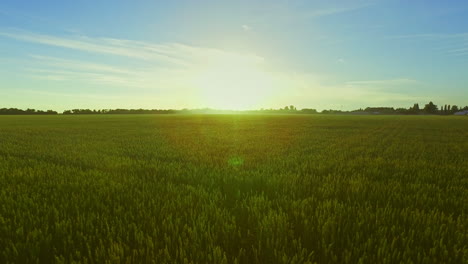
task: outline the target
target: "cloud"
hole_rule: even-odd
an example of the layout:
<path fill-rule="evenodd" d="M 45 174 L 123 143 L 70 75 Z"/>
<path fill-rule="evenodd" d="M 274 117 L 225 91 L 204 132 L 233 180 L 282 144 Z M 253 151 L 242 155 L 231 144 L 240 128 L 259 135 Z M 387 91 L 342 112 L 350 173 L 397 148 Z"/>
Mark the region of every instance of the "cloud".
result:
<path fill-rule="evenodd" d="M 422 45 L 430 46 L 440 54 L 448 56 L 463 56 L 468 55 L 468 33 L 441 34 L 437 33 L 426 33 L 424 34 L 417 34 L 401 35 L 387 36 L 386 39 L 403 40 L 410 40 L 423 41 Z"/>
<path fill-rule="evenodd" d="M 330 4 L 329 2 L 324 1 L 322 7 L 316 8 L 303 8 L 300 4 L 296 9 L 295 15 L 299 18 L 311 19 L 323 17 L 345 13 L 367 8 L 376 4 L 377 1 L 369 0 L 362 1 L 347 1 L 342 3 L 338 5 L 334 4 Z M 300 1 L 298 2 L 304 4 L 304 2 Z M 309 4 L 308 0 L 306 3 Z"/>
<path fill-rule="evenodd" d="M 144 90 L 156 88 L 160 91 L 165 91 L 167 87 L 175 86 L 181 78 L 187 77 L 187 70 L 173 68 L 155 67 L 139 67 L 127 68 L 120 66 L 113 66 L 102 64 L 76 60 L 71 60 L 45 56 L 31 55 L 32 63 L 37 67 L 30 67 L 26 68 L 27 76 L 31 78 L 52 81 L 88 82 L 86 83 L 104 84 L 112 86 L 126 87 L 135 90 Z"/>
<path fill-rule="evenodd" d="M 312 0 L 278 0 L 276 1 L 268 1 L 268 4 L 264 4 L 257 6 L 252 10 L 255 12 L 255 17 L 252 18 L 257 26 L 271 27 L 273 24 L 277 28 L 283 27 L 287 30 L 291 30 L 290 26 L 296 26 L 297 23 L 303 23 L 309 20 L 313 20 L 335 15 L 356 11 L 370 7 L 378 3 L 381 0 L 364 0 L 344 1 Z"/>
<path fill-rule="evenodd" d="M 244 25 L 246 24 L 242 25 L 242 29 L 245 31 L 250 31 L 253 29 L 248 25 Z"/>
<path fill-rule="evenodd" d="M 369 106 L 369 98 L 372 98 L 371 103 L 375 106 L 386 106 L 384 105 L 400 107 L 410 103 L 427 101 L 431 99 L 429 95 L 423 96 L 413 93 L 415 85 L 416 86 L 420 87 L 425 84 L 418 80 L 407 78 L 397 78 L 393 79 L 369 80 L 348 81 L 336 87 L 336 94 L 340 94 L 344 100 L 350 102 L 362 102 L 360 107 Z"/>
<path fill-rule="evenodd" d="M 446 34 L 428 33 L 424 33 L 426 34 L 416 34 L 398 35 L 386 36 L 386 38 L 391 39 L 419 39 L 423 38 L 436 39 L 445 39 L 468 38 L 468 33 L 464 33 Z"/>
<path fill-rule="evenodd" d="M 354 81 L 350 81 L 346 82 L 346 85 L 351 86 L 375 86 L 379 87 L 384 86 L 393 86 L 410 85 L 419 84 L 420 82 L 416 80 L 412 79 L 404 78 L 399 78 L 395 79 L 377 80 L 372 80 Z"/>
<path fill-rule="evenodd" d="M 315 10 L 308 12 L 305 13 L 305 17 L 310 18 L 316 18 L 326 16 L 335 15 L 337 14 L 349 12 L 365 8 L 370 6 L 371 4 L 369 3 L 365 3 L 367 4 L 359 4 L 354 6 L 344 7 L 337 7 L 321 9 Z"/>
<path fill-rule="evenodd" d="M 46 56 L 36 55 L 30 55 L 30 58 L 34 59 L 53 67 L 65 69 L 69 68 L 73 68 L 79 71 L 101 72 L 105 72 L 119 74 L 125 74 L 123 75 L 129 74 L 135 72 L 135 70 L 124 69 L 124 68 L 106 65 L 95 63 L 73 60 L 69 60 L 60 58 Z"/>
<path fill-rule="evenodd" d="M 6 37 L 22 41 L 57 47 L 65 48 L 95 53 L 115 55 L 145 60 L 157 59 L 161 59 L 171 63 L 177 64 L 182 63 L 165 51 L 172 49 L 171 45 L 163 45 L 149 46 L 141 43 L 130 41 L 101 38 L 75 37 L 59 37 L 22 31 L 20 32 L 0 32 L 0 36 Z"/>
<path fill-rule="evenodd" d="M 170 65 L 186 66 L 201 62 L 208 63 L 219 60 L 236 58 L 239 60 L 250 61 L 255 64 L 263 61 L 263 58 L 250 54 L 241 54 L 218 49 L 192 46 L 177 43 L 155 44 L 145 42 L 121 39 L 103 38 L 92 38 L 84 36 L 74 36 L 60 37 L 35 33 L 24 31 L 16 31 L 12 32 L 4 31 L 0 31 L 0 36 L 27 42 L 70 49 L 79 51 L 124 57 L 147 61 L 158 61 Z"/>

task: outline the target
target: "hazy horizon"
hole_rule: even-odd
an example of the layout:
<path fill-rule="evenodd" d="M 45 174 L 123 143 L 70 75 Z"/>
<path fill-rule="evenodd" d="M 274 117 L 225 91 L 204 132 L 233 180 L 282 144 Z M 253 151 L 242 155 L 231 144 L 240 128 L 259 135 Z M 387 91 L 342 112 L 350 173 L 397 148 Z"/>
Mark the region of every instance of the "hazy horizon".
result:
<path fill-rule="evenodd" d="M 408 108 L 415 103 L 423 105 L 431 101 L 438 105 L 445 104 L 467 105 L 468 97 L 466 86 L 468 78 L 464 71 L 468 65 L 468 19 L 468 4 L 461 1 L 405 1 L 383 0 L 355 1 L 178 1 L 165 2 L 155 1 L 84 1 L 69 3 L 58 1 L 17 1 L 5 0 L 0 8 L 0 76 L 0 108 L 9 107 L 63 110 L 74 108 L 104 109 L 125 108 L 163 109 L 206 108 L 233 110 L 247 110 L 265 108 L 280 108 L 292 104 L 299 108 L 350 110 L 359 108 L 384 106 Z"/>

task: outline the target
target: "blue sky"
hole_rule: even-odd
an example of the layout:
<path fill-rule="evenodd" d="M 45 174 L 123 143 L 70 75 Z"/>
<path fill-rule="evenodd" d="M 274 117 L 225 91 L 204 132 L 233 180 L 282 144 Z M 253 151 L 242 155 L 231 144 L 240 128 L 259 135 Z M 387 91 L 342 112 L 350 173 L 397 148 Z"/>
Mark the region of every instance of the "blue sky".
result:
<path fill-rule="evenodd" d="M 387 0 L 308 1 L 304 0 L 252 1 L 148 1 L 95 0 L 69 1 L 39 1 L 3 0 L 0 9 L 0 107 L 9 107 L 64 110 L 71 108 L 192 108 L 206 107 L 232 109 L 276 108 L 292 104 L 299 108 L 336 109 L 352 109 L 369 106 L 384 106 L 407 107 L 417 102 L 423 104 L 431 100 L 438 104 L 468 105 L 468 76 L 465 72 L 468 64 L 468 2 L 451 0 L 446 1 L 422 0 L 407 1 Z"/>

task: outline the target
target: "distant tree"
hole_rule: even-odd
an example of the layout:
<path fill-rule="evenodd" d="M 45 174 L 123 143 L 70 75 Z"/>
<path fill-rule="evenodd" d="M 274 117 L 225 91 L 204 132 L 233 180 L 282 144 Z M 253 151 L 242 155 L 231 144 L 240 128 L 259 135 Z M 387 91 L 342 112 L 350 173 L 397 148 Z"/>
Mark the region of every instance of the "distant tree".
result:
<path fill-rule="evenodd" d="M 395 109 L 395 112 L 398 114 L 408 114 L 409 112 L 409 110 L 405 108 L 399 108 Z"/>
<path fill-rule="evenodd" d="M 419 114 L 420 112 L 419 104 L 417 103 L 414 104 L 414 105 L 407 110 L 406 114 Z"/>
<path fill-rule="evenodd" d="M 413 106 L 408 109 L 407 114 L 419 114 L 420 112 L 419 104 L 417 103 L 416 102 Z"/>
<path fill-rule="evenodd" d="M 0 115 L 48 115 L 57 114 L 57 112 L 56 111 L 48 110 L 46 111 L 31 109 L 24 110 L 15 108 L 4 108 L 0 109 Z"/>
<path fill-rule="evenodd" d="M 300 112 L 306 114 L 316 114 L 318 113 L 316 109 L 310 109 L 304 108 L 306 109 L 301 109 Z"/>
<path fill-rule="evenodd" d="M 438 110 L 437 106 L 433 104 L 433 102 L 432 101 L 427 104 L 426 104 L 424 108 L 424 112 L 430 114 L 436 114 Z"/>
<path fill-rule="evenodd" d="M 459 111 L 459 110 L 458 106 L 454 105 L 453 105 L 451 109 L 451 113 L 455 113 Z"/>
<path fill-rule="evenodd" d="M 332 110 L 334 109 L 326 110 L 325 109 L 320 113 L 325 114 L 337 114 L 350 113 L 348 112 L 345 111 L 345 112 L 341 110 Z"/>
<path fill-rule="evenodd" d="M 395 109 L 392 107 L 367 107 L 364 111 L 369 113 L 378 114 L 393 114 L 395 113 Z"/>

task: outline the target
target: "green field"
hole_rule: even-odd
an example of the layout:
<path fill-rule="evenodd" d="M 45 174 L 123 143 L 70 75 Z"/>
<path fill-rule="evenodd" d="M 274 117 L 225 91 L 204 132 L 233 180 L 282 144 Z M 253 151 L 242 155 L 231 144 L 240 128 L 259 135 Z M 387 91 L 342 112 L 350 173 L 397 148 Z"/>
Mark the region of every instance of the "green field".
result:
<path fill-rule="evenodd" d="M 98 116 L 0 116 L 0 263 L 321 263 L 468 263 L 468 118 L 435 116 L 342 116 L 302 115 L 267 116 L 253 115 L 202 116 L 182 115 L 133 115 L 117 116 L 102 115 Z"/>

